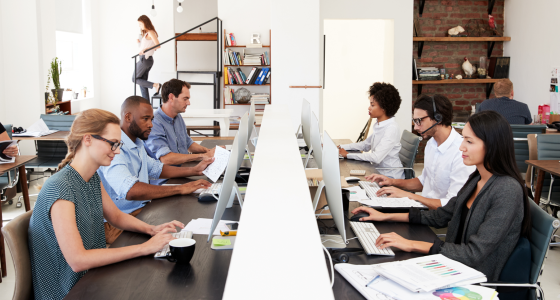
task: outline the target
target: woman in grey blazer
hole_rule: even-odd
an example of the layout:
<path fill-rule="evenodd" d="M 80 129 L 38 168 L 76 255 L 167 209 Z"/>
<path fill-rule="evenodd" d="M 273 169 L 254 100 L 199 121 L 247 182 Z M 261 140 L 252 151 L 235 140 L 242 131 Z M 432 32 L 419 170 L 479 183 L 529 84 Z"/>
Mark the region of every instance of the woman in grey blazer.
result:
<path fill-rule="evenodd" d="M 424 224 L 438 228 L 448 227 L 445 243 L 436 238 L 432 243 L 404 239 L 395 233 L 381 234 L 376 243 L 379 248 L 395 247 L 408 252 L 418 252 L 428 254 L 441 254 L 465 264 L 484 273 L 489 281 L 497 281 L 503 267 L 521 236 L 528 236 L 531 228 L 529 204 L 524 182 L 520 176 L 515 161 L 512 130 L 506 119 L 495 111 L 484 111 L 471 116 L 463 130 L 464 139 L 460 147 L 465 165 L 475 165 L 478 169 L 471 174 L 468 180 L 456 196 L 449 201 L 447 205 L 436 210 L 424 211 L 412 208 L 409 213 L 393 214 L 386 214 L 367 207 L 358 207 L 353 213 L 364 212 L 369 213 L 369 217 L 360 218 L 360 221 L 392 221 Z"/>

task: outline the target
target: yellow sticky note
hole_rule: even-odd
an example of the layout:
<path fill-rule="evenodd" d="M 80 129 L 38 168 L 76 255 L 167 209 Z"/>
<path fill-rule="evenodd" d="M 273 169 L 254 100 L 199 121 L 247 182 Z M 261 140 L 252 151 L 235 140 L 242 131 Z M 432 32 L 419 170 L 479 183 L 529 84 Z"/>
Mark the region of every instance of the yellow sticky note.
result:
<path fill-rule="evenodd" d="M 231 241 L 228 239 L 218 239 L 214 238 L 213 241 L 213 245 L 217 247 L 222 246 L 226 246 L 231 245 Z"/>

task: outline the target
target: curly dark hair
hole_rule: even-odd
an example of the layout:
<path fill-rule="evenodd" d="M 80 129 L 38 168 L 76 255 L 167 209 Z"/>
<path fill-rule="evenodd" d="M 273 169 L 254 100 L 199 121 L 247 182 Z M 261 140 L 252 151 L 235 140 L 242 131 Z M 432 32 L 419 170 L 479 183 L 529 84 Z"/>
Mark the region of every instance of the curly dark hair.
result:
<path fill-rule="evenodd" d="M 191 85 L 187 82 L 177 79 L 172 79 L 167 82 L 164 83 L 162 87 L 162 97 L 163 103 L 167 103 L 169 95 L 169 94 L 173 94 L 175 97 L 179 97 L 179 93 L 180 95 L 183 87 L 187 87 L 187 89 L 191 89 Z"/>
<path fill-rule="evenodd" d="M 388 117 L 392 117 L 396 114 L 400 107 L 402 101 L 399 93 L 397 89 L 392 85 L 388 83 L 377 82 L 369 87 L 369 97 L 373 96 L 376 102 L 385 112 Z"/>
<path fill-rule="evenodd" d="M 441 124 L 444 126 L 451 126 L 453 118 L 453 106 L 450 100 L 446 97 L 442 95 L 437 94 L 432 97 L 428 95 L 420 95 L 415 102 L 412 109 L 421 109 L 426 111 L 430 119 L 435 120 L 434 117 L 433 101 L 435 101 L 436 108 L 437 112 L 442 115 L 442 119 Z"/>

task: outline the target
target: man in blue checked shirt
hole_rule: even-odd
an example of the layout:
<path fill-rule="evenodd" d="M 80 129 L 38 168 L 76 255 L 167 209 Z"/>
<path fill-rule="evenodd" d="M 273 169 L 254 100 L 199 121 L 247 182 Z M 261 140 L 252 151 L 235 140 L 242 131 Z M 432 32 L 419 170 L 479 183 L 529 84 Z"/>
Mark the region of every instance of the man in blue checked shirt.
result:
<path fill-rule="evenodd" d="M 205 158 L 210 158 L 214 156 L 215 149 L 208 149 L 196 143 L 188 136 L 185 123 L 180 114 L 185 112 L 190 103 L 190 84 L 184 81 L 176 79 L 173 79 L 163 84 L 162 91 L 162 97 L 163 103 L 160 109 L 154 112 L 153 126 L 152 131 L 145 144 L 148 155 L 155 159 L 159 159 L 163 164 L 178 166 L 187 162 L 201 160 Z M 151 183 L 161 185 L 167 179 L 150 181 Z"/>
<path fill-rule="evenodd" d="M 206 158 L 195 167 L 177 167 L 165 165 L 159 161 L 148 156 L 144 146 L 144 142 L 150 134 L 152 128 L 153 110 L 149 100 L 139 96 L 131 96 L 125 100 L 121 107 L 121 137 L 123 144 L 120 155 L 115 156 L 110 166 L 101 167 L 98 171 L 106 191 L 119 209 L 124 212 L 136 216 L 148 202 L 155 198 L 161 198 L 179 194 L 183 195 L 191 193 L 200 188 L 208 188 L 212 185 L 207 180 L 199 180 L 176 186 L 161 186 L 148 184 L 150 179 L 169 178 L 193 176 L 199 176 L 214 159 Z M 123 231 L 105 222 L 106 241 L 110 245 Z"/>

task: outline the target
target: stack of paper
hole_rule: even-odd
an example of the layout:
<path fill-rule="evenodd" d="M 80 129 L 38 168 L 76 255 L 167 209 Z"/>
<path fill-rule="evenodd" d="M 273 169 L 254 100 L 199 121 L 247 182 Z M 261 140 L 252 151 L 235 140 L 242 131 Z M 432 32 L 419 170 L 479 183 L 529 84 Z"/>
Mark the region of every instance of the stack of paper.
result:
<path fill-rule="evenodd" d="M 198 219 L 194 219 L 189 222 L 182 231 L 191 231 L 195 234 L 201 234 L 208 235 L 211 228 L 212 223 L 213 219 L 200 218 Z M 220 230 L 225 232 L 231 230 L 225 225 L 228 223 L 237 223 L 237 221 L 220 220 L 216 228 L 213 233 L 213 235 L 220 235 Z"/>
<path fill-rule="evenodd" d="M 353 201 L 360 202 L 361 204 L 361 201 L 370 201 L 367 199 L 369 199 L 365 191 L 366 190 L 364 190 L 358 186 L 354 186 L 354 187 L 345 188 L 345 189 L 350 191 L 350 199 L 348 200 Z"/>
<path fill-rule="evenodd" d="M 49 129 L 45 122 L 41 119 L 39 119 L 39 120 L 29 127 L 28 128 L 26 132 L 22 133 L 14 133 L 13 136 L 20 137 L 39 137 L 51 134 L 59 131 L 57 130 L 49 130 Z"/>
<path fill-rule="evenodd" d="M 397 283 L 380 275 L 375 269 L 376 265 L 363 265 L 341 264 L 336 264 L 335 269 L 367 299 L 376 300 L 430 300 L 455 299 L 498 300 L 497 293 L 494 289 L 472 285 L 464 285 L 441 289 L 429 292 L 413 292 Z M 374 282 L 369 284 L 375 278 Z"/>
<path fill-rule="evenodd" d="M 486 278 L 484 274 L 463 264 L 448 258 L 440 254 L 436 254 L 407 260 L 375 265 L 373 266 L 374 270 L 384 277 L 388 278 L 402 286 L 413 292 L 431 292 L 438 289 L 477 283 L 486 282 Z"/>
<path fill-rule="evenodd" d="M 207 168 L 202 173 L 214 182 L 216 182 L 222 174 L 226 168 L 228 163 L 231 152 L 221 147 L 216 147 L 214 158 L 215 158 L 214 162 L 207 166 Z"/>
<path fill-rule="evenodd" d="M 400 198 L 389 198 L 391 197 L 384 198 L 378 197 L 380 198 L 368 199 L 363 199 L 357 200 L 362 204 L 367 205 L 372 207 L 395 208 L 408 208 L 412 207 L 421 208 L 425 208 L 426 206 L 419 202 L 414 200 L 409 199 L 408 197 Z"/>

